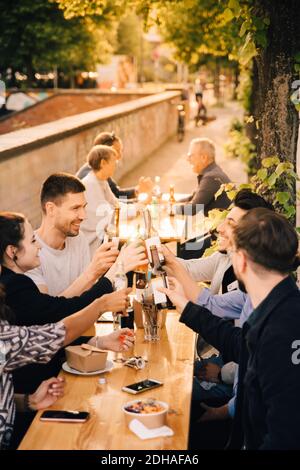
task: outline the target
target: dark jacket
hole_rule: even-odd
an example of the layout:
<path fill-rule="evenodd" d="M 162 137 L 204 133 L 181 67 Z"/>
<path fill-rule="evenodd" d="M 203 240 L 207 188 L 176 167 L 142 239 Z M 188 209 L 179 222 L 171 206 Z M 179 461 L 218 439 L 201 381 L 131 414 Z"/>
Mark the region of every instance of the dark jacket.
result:
<path fill-rule="evenodd" d="M 202 174 L 197 176 L 198 186 L 196 190 L 188 199 L 182 201 L 188 203 L 179 209 L 179 212 L 183 213 L 183 207 L 190 206 L 184 210 L 186 215 L 193 215 L 201 210 L 195 206 L 198 204 L 204 205 L 204 215 L 207 216 L 208 212 L 214 208 L 225 209 L 230 205 L 230 201 L 224 192 L 215 200 L 215 195 L 222 184 L 229 183 L 230 179 L 216 163 L 212 163 L 204 169 Z"/>
<path fill-rule="evenodd" d="M 107 180 L 112 191 L 117 198 L 132 199 L 136 198 L 137 197 L 135 188 L 127 188 L 121 189 L 117 184 L 112 178 L 108 178 L 108 180 Z M 88 163 L 86 163 L 80 168 L 76 174 L 77 177 L 82 180 L 91 170 L 91 168 Z"/>
<path fill-rule="evenodd" d="M 300 293 L 294 281 L 289 277 L 278 284 L 252 314 L 244 325 L 242 329 L 234 327 L 231 323 L 214 316 L 207 310 L 189 302 L 182 314 L 180 320 L 188 326 L 202 335 L 204 339 L 215 347 L 221 352 L 224 362 L 234 361 L 239 364 L 239 376 L 236 409 L 231 439 L 228 448 L 240 448 L 245 444 L 247 449 L 300 449 L 300 364 L 295 364 L 292 360 L 296 340 L 300 341 Z"/>
<path fill-rule="evenodd" d="M 33 281 L 28 277 L 22 274 L 17 274 L 3 266 L 0 278 L 0 283 L 4 285 L 6 293 L 6 304 L 12 309 L 15 319 L 14 324 L 26 326 L 40 325 L 57 322 L 87 306 L 96 299 L 104 294 L 112 292 L 112 284 L 107 278 L 103 277 L 90 289 L 79 296 L 71 298 L 59 297 L 55 297 L 41 293 Z M 32 393 L 42 381 L 58 373 L 61 367 L 61 360 L 64 356 L 62 351 L 55 355 L 51 361 L 47 364 L 39 364 L 29 365 L 13 372 L 15 391 L 18 393 Z"/>

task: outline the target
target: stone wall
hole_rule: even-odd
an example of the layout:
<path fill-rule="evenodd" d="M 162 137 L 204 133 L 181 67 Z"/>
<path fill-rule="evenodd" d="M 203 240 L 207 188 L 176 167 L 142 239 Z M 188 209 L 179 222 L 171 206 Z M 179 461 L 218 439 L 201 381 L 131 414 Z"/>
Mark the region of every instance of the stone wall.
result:
<path fill-rule="evenodd" d="M 76 115 L 38 126 L 13 132 L 0 136 L 0 210 L 10 210 L 22 212 L 26 215 L 35 227 L 40 223 L 40 214 L 39 195 L 41 183 L 53 172 L 60 171 L 75 173 L 83 163 L 96 135 L 100 132 L 106 130 L 113 130 L 122 138 L 124 145 L 124 158 L 116 174 L 116 179 L 123 176 L 158 149 L 165 141 L 175 133 L 177 122 L 177 113 L 175 104 L 180 96 L 178 92 L 164 92 L 106 108 Z"/>

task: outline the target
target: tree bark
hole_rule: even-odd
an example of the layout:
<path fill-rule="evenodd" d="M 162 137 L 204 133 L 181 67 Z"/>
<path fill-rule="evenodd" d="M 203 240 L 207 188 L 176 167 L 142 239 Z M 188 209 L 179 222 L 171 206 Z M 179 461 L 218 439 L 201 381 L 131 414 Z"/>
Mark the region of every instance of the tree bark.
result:
<path fill-rule="evenodd" d="M 252 141 L 256 144 L 259 160 L 269 156 L 278 156 L 281 161 L 288 161 L 293 163 L 296 171 L 296 158 L 299 123 L 299 114 L 290 99 L 293 91 L 292 85 L 299 77 L 294 68 L 294 56 L 300 49 L 300 10 L 298 0 L 255 0 L 257 11 L 263 9 L 265 16 L 270 18 L 270 24 L 267 35 L 268 44 L 254 60 L 253 77 L 252 110 L 258 129 L 252 129 Z"/>

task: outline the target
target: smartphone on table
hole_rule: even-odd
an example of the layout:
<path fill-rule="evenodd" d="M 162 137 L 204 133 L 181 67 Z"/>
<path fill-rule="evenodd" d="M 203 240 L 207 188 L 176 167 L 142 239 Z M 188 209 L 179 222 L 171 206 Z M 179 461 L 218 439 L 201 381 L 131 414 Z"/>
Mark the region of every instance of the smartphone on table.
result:
<path fill-rule="evenodd" d="M 152 379 L 148 379 L 122 387 L 122 391 L 124 391 L 132 394 L 136 394 L 155 388 L 163 385 L 163 383 L 159 381 Z"/>
<path fill-rule="evenodd" d="M 46 410 L 41 414 L 40 419 L 42 421 L 48 421 L 71 422 L 85 422 L 89 417 L 89 413 L 84 411 L 74 411 L 52 410 Z"/>

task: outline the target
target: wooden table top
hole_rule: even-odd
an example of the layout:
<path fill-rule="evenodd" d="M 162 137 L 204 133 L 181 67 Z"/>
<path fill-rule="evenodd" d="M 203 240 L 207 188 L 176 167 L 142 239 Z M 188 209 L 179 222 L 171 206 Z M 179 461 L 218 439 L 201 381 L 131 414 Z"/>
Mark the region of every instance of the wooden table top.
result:
<path fill-rule="evenodd" d="M 133 353 L 149 358 L 149 370 L 145 369 L 137 371 L 131 368 L 115 363 L 112 371 L 101 375 L 91 376 L 77 376 L 63 372 L 66 381 L 65 396 L 55 403 L 52 409 L 67 410 L 82 410 L 90 412 L 90 419 L 84 423 L 75 423 L 41 422 L 39 419 L 41 412 L 38 413 L 19 447 L 20 450 L 123 450 L 131 449 L 138 450 L 183 450 L 187 449 L 188 441 L 190 404 L 192 386 L 195 337 L 193 332 L 178 321 L 178 314 L 174 311 L 169 311 L 167 315 L 166 328 L 162 328 L 160 341 L 156 343 L 146 343 L 143 338 L 143 330 L 136 330 L 136 342 Z M 145 440 L 141 440 L 126 427 L 121 405 L 138 397 L 145 398 L 154 398 L 167 402 L 172 410 L 167 416 L 167 425 L 173 429 L 175 436 Z M 120 390 L 124 386 L 147 378 L 157 379 L 163 382 L 163 386 L 136 396 Z M 104 334 L 112 330 L 112 324 L 96 324 L 97 334 Z M 98 384 L 99 377 L 106 377 L 107 383 L 103 385 Z M 114 353 L 109 353 L 109 358 L 112 359 Z"/>

